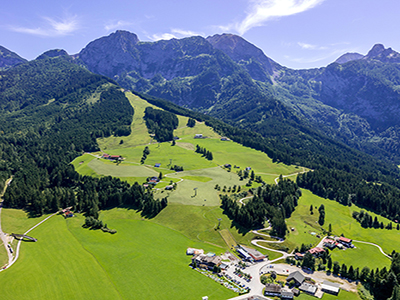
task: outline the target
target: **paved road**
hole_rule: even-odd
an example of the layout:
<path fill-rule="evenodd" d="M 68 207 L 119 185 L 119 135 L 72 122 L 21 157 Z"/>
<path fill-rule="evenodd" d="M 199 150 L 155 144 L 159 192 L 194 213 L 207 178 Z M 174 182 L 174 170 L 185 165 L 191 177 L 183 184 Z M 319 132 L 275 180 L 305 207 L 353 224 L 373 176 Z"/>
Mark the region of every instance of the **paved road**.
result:
<path fill-rule="evenodd" d="M 4 245 L 6 251 L 8 255 L 8 266 L 12 262 L 13 256 L 9 248 L 8 238 L 6 234 L 2 231 L 1 224 L 1 213 L 3 205 L 3 197 L 5 193 L 7 188 L 11 182 L 12 181 L 12 177 L 7 180 L 1 195 L 0 196 L 1 197 L 0 202 L 0 237 Z"/>
<path fill-rule="evenodd" d="M 387 257 L 391 260 L 392 258 L 384 252 L 380 246 L 376 244 L 369 242 L 354 240 L 352 241 L 355 242 L 367 244 L 372 245 L 378 247 L 380 251 L 383 255 Z"/>

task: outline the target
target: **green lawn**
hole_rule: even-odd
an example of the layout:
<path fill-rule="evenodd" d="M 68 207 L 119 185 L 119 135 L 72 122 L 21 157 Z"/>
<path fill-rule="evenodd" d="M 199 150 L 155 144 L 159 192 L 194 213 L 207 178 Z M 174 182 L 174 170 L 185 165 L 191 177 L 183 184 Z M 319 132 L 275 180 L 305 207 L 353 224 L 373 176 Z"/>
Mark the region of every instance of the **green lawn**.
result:
<path fill-rule="evenodd" d="M 338 300 L 336 299 L 345 300 L 360 300 L 361 298 L 355 293 L 349 292 L 342 290 L 340 290 L 339 294 L 336 296 L 330 294 L 324 293 L 324 294 L 322 298 L 324 300 Z M 297 297 L 294 299 L 303 300 L 313 300 L 318 299 L 313 296 L 309 295 L 305 293 L 302 293 Z"/>
<path fill-rule="evenodd" d="M 114 235 L 82 228 L 83 217 L 79 216 L 66 220 L 60 216 L 53 217 L 31 232 L 38 239 L 38 243 L 23 243 L 19 260 L 9 269 L 0 274 L 1 283 L 8 288 L 2 291 L 3 298 L 19 299 L 132 299 L 133 295 L 135 299 L 199 299 L 207 294 L 210 298 L 224 300 L 235 296 L 234 293 L 188 267 L 191 258 L 185 255 L 186 247 L 195 247 L 220 254 L 224 249 L 190 239 L 176 231 L 150 221 L 142 221 L 139 215 L 125 209 L 115 209 L 102 212 L 100 218 L 119 233 Z"/>
<path fill-rule="evenodd" d="M 122 298 L 107 274 L 91 253 L 87 252 L 76 238 L 67 228 L 65 219 L 60 216 L 54 216 L 34 230 L 30 234 L 38 239 L 37 243 L 24 242 L 21 246 L 20 256 L 17 262 L 10 268 L 0 273 L 0 279 L 3 286 L 8 288 L 2 289 L 2 298 L 7 299 L 122 299 Z"/>
<path fill-rule="evenodd" d="M 347 237 L 352 239 L 375 243 L 381 246 L 386 253 L 391 253 L 393 249 L 399 249 L 400 245 L 400 232 L 396 230 L 376 229 L 368 229 L 362 228 L 358 222 L 352 218 L 352 212 L 355 210 L 359 211 L 361 209 L 354 205 L 350 207 L 342 205 L 332 200 L 324 199 L 313 194 L 307 190 L 302 190 L 303 194 L 295 211 L 287 222 L 289 228 L 294 227 L 295 231 L 290 231 L 284 244 L 293 250 L 296 245 L 301 245 L 301 243 L 316 245 L 321 240 L 309 233 L 313 232 L 318 233 L 323 236 L 321 228 L 317 222 L 318 218 L 318 207 L 323 203 L 325 207 L 325 221 L 324 228 L 328 229 L 329 224 L 332 224 L 333 234 L 339 235 L 343 234 Z M 390 266 L 390 260 L 384 257 L 376 247 L 363 244 L 355 243 L 357 248 L 343 251 L 336 249 L 332 252 L 332 259 L 348 265 L 352 265 L 361 267 L 368 266 L 373 268 L 386 266 Z M 314 214 L 310 215 L 310 205 L 314 206 Z M 381 217 L 377 217 L 385 223 L 390 221 Z M 376 214 L 370 213 L 374 217 Z"/>

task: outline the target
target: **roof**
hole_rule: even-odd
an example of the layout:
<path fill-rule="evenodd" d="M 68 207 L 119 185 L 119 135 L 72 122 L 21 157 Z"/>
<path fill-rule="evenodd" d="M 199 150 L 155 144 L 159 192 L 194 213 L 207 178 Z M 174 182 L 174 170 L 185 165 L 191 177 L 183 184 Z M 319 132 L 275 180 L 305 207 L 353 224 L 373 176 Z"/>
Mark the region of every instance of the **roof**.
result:
<path fill-rule="evenodd" d="M 346 243 L 351 243 L 352 241 L 353 240 L 343 237 L 339 237 L 339 241 Z"/>
<path fill-rule="evenodd" d="M 304 254 L 300 253 L 296 252 L 298 253 L 295 253 L 295 256 L 300 257 L 304 257 Z"/>
<path fill-rule="evenodd" d="M 319 247 L 314 247 L 316 248 L 313 248 L 307 251 L 312 254 L 316 254 L 321 253 L 326 251 L 324 249 Z"/>
<path fill-rule="evenodd" d="M 279 284 L 275 284 L 267 283 L 265 286 L 265 292 L 278 293 L 280 293 L 282 288 L 281 287 Z"/>
<path fill-rule="evenodd" d="M 293 298 L 293 292 L 291 290 L 283 289 L 281 291 L 281 297 L 284 298 Z"/>
<path fill-rule="evenodd" d="M 240 245 L 240 247 L 244 250 L 255 260 L 261 260 L 265 258 L 266 256 L 257 250 L 255 249 Z"/>
<path fill-rule="evenodd" d="M 299 283 L 301 284 L 305 280 L 305 276 L 299 271 L 296 271 L 290 274 L 289 275 L 286 280 L 289 281 L 292 279 L 293 279 Z"/>
<path fill-rule="evenodd" d="M 156 162 L 155 167 L 160 167 L 161 165 L 161 163 L 157 163 Z"/>
<path fill-rule="evenodd" d="M 321 286 L 321 290 L 324 290 L 329 291 L 334 293 L 338 293 L 340 289 L 340 287 L 339 289 L 340 284 L 334 283 L 328 281 L 324 281 Z"/>
<path fill-rule="evenodd" d="M 324 239 L 324 243 L 333 244 L 337 243 L 333 240 L 331 239 L 330 239 Z"/>
<path fill-rule="evenodd" d="M 325 280 L 324 282 L 323 280 L 323 285 L 327 285 L 333 287 L 337 287 L 337 289 L 340 285 L 339 283 L 335 283 Z"/>
<path fill-rule="evenodd" d="M 316 285 L 304 282 L 299 288 L 299 290 L 304 291 L 308 293 L 314 294 L 316 292 L 317 288 L 317 286 Z"/>
<path fill-rule="evenodd" d="M 114 158 L 119 158 L 122 156 L 118 155 L 112 155 L 109 157 Z"/>
<path fill-rule="evenodd" d="M 250 259 L 251 257 L 246 251 L 240 248 L 237 248 L 238 253 L 245 257 L 245 259 Z"/>

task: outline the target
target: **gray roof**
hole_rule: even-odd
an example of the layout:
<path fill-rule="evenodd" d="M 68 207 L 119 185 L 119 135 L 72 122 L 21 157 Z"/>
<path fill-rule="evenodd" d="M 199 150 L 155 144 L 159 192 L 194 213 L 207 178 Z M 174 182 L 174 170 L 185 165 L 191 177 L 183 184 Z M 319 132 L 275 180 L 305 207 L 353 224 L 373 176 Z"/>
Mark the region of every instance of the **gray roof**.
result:
<path fill-rule="evenodd" d="M 280 293 L 282 288 L 281 287 L 279 284 L 271 284 L 269 283 L 265 285 L 265 291 L 268 292 L 276 293 Z"/>
<path fill-rule="evenodd" d="M 316 292 L 317 288 L 317 286 L 316 285 L 304 282 L 299 288 L 299 290 L 309 293 L 314 294 Z"/>
<path fill-rule="evenodd" d="M 286 280 L 289 281 L 292 279 L 293 279 L 297 282 L 301 284 L 305 280 L 305 276 L 300 272 L 298 271 L 296 271 L 290 274 L 289 275 Z"/>
<path fill-rule="evenodd" d="M 338 283 L 334 283 L 326 280 L 322 282 L 324 283 L 322 284 L 330 286 L 337 288 L 341 285 Z"/>

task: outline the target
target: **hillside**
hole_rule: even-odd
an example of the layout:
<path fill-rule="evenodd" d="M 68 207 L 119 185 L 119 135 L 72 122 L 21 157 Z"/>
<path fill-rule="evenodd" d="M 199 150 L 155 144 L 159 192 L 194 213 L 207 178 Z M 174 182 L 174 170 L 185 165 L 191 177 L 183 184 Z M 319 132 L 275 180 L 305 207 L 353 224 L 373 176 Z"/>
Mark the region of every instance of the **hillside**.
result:
<path fill-rule="evenodd" d="M 2 46 L 0 46 L 0 70 L 9 68 L 10 67 L 26 62 L 26 60 L 21 57 L 17 54 L 9 50 Z"/>
<path fill-rule="evenodd" d="M 232 124 L 240 125 L 242 121 L 253 124 L 272 117 L 274 122 L 286 122 L 288 118 L 293 119 L 296 125 L 309 127 L 354 148 L 371 154 L 381 159 L 400 160 L 397 147 L 399 140 L 397 119 L 398 113 L 397 72 L 397 52 L 379 45 L 374 46 L 367 55 L 349 54 L 333 64 L 325 68 L 307 70 L 294 70 L 281 66 L 265 55 L 261 50 L 242 38 L 231 34 L 215 35 L 207 38 L 197 37 L 154 42 L 141 42 L 135 34 L 123 31 L 119 31 L 89 43 L 76 57 L 91 71 L 113 78 L 123 87 L 169 100 L 175 103 L 206 112 Z M 269 131 L 268 127 L 256 125 L 252 130 L 261 131 Z M 284 113 L 277 115 L 271 112 L 278 110 Z"/>

